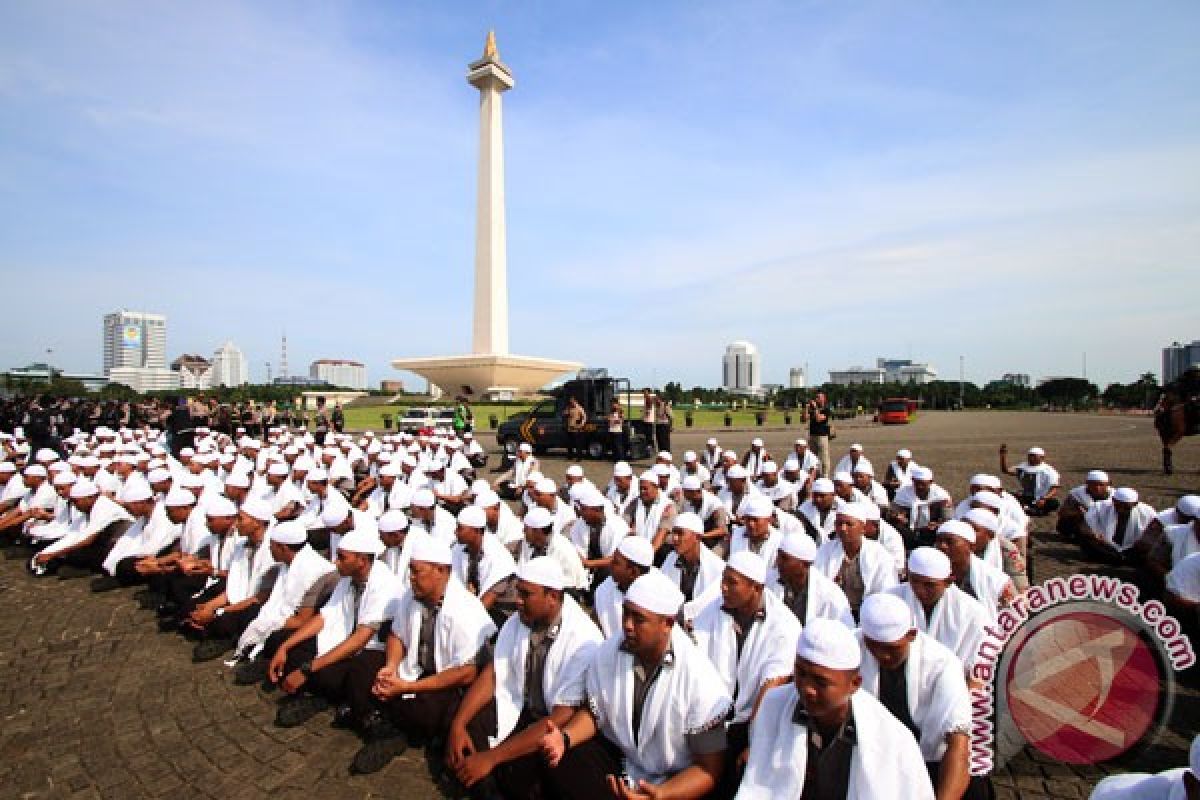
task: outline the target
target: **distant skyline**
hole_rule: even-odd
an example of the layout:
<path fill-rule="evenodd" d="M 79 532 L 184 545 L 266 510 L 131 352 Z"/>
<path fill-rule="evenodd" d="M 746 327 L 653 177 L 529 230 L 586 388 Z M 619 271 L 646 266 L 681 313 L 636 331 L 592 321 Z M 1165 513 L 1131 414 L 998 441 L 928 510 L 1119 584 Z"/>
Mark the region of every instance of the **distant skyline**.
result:
<path fill-rule="evenodd" d="M 765 383 L 787 384 L 789 368 L 805 366 L 809 383 L 826 381 L 830 370 L 896 357 L 931 363 L 943 379 L 956 380 L 962 355 L 967 379 L 980 384 L 1004 374 L 1080 375 L 1085 351 L 1089 379 L 1101 385 L 1160 371 L 1163 346 L 1200 337 L 1195 301 L 1200 277 L 1200 4 L 1169 1 L 1147 9 L 1116 2 L 1032 4 L 744 2 L 554 3 L 221 2 L 167 5 L 18 0 L 0 6 L 0 271 L 9 290 L 0 369 L 48 359 L 68 371 L 100 372 L 102 315 L 123 308 L 167 315 L 167 360 L 237 341 L 255 383 L 276 374 L 284 330 L 292 375 L 320 357 L 361 360 L 372 379 L 420 380 L 390 368 L 390 359 L 469 350 L 478 95 L 464 79 L 492 27 L 517 84 L 504 98 L 512 351 L 582 361 L 643 383 L 719 386 L 724 346 L 741 338 L 759 347 Z"/>

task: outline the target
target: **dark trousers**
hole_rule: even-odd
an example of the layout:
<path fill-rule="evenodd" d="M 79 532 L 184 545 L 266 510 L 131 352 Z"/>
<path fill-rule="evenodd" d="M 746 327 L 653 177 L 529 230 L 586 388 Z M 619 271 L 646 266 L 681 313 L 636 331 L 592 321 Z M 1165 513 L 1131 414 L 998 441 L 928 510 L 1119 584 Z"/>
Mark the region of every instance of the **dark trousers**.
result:
<path fill-rule="evenodd" d="M 497 765 L 490 775 L 471 788 L 471 797 L 482 799 L 498 795 L 510 800 L 542 800 L 553 796 L 545 785 L 546 763 L 538 751 L 517 759 Z M 495 704 L 492 700 L 467 724 L 467 732 L 478 753 L 489 750 L 489 738 L 497 735 L 497 721 Z M 523 711 L 516 724 L 513 735 L 540 721 Z"/>
<path fill-rule="evenodd" d="M 547 768 L 545 774 L 545 784 L 555 796 L 575 800 L 611 800 L 612 796 L 607 784 L 607 776 L 620 775 L 622 755 L 619 749 L 598 732 L 592 739 L 585 743 L 573 746 L 564 756 L 555 769 Z"/>
<path fill-rule="evenodd" d="M 365 727 L 367 721 L 380 706 L 371 691 L 377 674 L 386 662 L 386 653 L 382 650 L 368 650 L 364 649 L 351 659 L 344 686 L 345 702 L 351 708 L 351 717 L 360 728 Z"/>
<path fill-rule="evenodd" d="M 214 619 L 207 627 L 205 633 L 207 638 L 220 639 L 229 639 L 236 640 L 256 617 L 261 609 L 261 605 L 256 603 L 244 609 L 231 612 L 226 612 Z"/>
<path fill-rule="evenodd" d="M 568 457 L 580 457 L 585 454 L 586 441 L 586 433 L 578 431 L 566 431 L 565 435 Z"/>
<path fill-rule="evenodd" d="M 660 451 L 671 451 L 671 428 L 670 424 L 655 424 L 656 433 L 657 447 Z"/>
<path fill-rule="evenodd" d="M 75 550 L 55 559 L 50 564 L 68 564 L 73 566 L 98 572 L 101 571 L 103 562 L 109 550 L 109 540 L 102 531 L 88 546 Z"/>
<path fill-rule="evenodd" d="M 725 761 L 721 777 L 715 790 L 710 796 L 714 800 L 731 800 L 737 793 L 745 766 L 739 766 L 738 759 L 748 746 L 748 723 L 730 723 L 726 729 L 727 747 L 725 754 Z"/>
<path fill-rule="evenodd" d="M 1022 495 L 1020 499 L 1023 507 L 1027 515 L 1032 516 L 1045 516 L 1058 510 L 1060 506 L 1060 501 L 1056 498 L 1049 498 L 1044 501 L 1041 507 L 1035 506 L 1035 498 L 1031 495 Z"/>
<path fill-rule="evenodd" d="M 627 456 L 627 451 L 626 438 L 623 430 L 618 432 L 608 432 L 608 441 L 610 453 L 614 461 L 625 460 Z"/>
<path fill-rule="evenodd" d="M 131 586 L 146 582 L 145 578 L 137 572 L 135 566 L 141 557 L 137 556 L 132 556 L 118 561 L 114 570 L 114 576 L 122 586 Z"/>
<path fill-rule="evenodd" d="M 383 713 L 408 736 L 410 742 L 421 743 L 443 738 L 462 698 L 463 692 L 461 688 L 417 693 L 392 699 L 382 704 Z M 441 753 L 434 755 L 440 759 Z"/>
<path fill-rule="evenodd" d="M 370 691 L 375 675 L 383 665 L 385 658 L 384 651 L 364 650 L 352 657 L 314 671 L 305 686 L 306 691 L 321 695 L 334 704 L 346 703 L 350 705 L 356 722 L 361 722 L 373 707 L 374 701 Z M 299 668 L 301 664 L 316 658 L 317 654 L 316 636 L 298 644 L 289 650 L 285 664 L 285 675 Z M 371 679 L 364 683 L 360 677 L 368 672 Z"/>

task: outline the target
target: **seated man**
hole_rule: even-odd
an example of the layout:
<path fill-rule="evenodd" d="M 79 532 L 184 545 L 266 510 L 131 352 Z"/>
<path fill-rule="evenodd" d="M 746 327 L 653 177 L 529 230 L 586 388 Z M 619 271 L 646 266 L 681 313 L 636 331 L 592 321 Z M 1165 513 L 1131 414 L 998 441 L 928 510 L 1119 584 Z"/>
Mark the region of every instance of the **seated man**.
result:
<path fill-rule="evenodd" d="M 907 547 L 911 548 L 932 542 L 938 525 L 950 517 L 952 499 L 948 492 L 935 482 L 933 471 L 926 467 L 916 467 L 912 472 L 912 483 L 898 489 L 887 515 L 888 521 L 903 535 Z"/>
<path fill-rule="evenodd" d="M 868 500 L 881 509 L 888 508 L 892 497 L 883 486 L 875 478 L 873 467 L 863 459 L 851 474 L 856 489 Z"/>
<path fill-rule="evenodd" d="M 515 458 L 510 467 L 493 481 L 493 488 L 502 498 L 515 499 L 524 491 L 530 473 L 538 471 L 539 463 L 533 455 L 533 447 L 525 441 L 518 446 Z"/>
<path fill-rule="evenodd" d="M 864 598 L 893 586 L 897 580 L 894 562 L 890 554 L 876 541 L 866 538 L 865 534 L 867 511 L 863 504 L 847 504 L 838 509 L 835 528 L 837 536 L 817 549 L 815 568 L 840 587 L 848 600 L 853 617 L 858 620 L 858 611 Z"/>
<path fill-rule="evenodd" d="M 520 518 L 516 516 L 509 505 L 503 502 L 498 494 L 490 490 L 481 492 L 475 496 L 474 505 L 483 509 L 487 519 L 487 532 L 495 536 L 504 546 L 509 547 L 515 542 L 519 542 L 524 536 L 523 526 Z"/>
<path fill-rule="evenodd" d="M 36 576 L 56 572 L 63 579 L 90 575 L 99 570 L 111 544 L 133 524 L 133 517 L 115 501 L 103 495 L 91 480 L 81 479 L 73 483 L 70 493 L 71 502 L 81 517 L 79 526 L 42 549 L 32 560 L 31 569 Z"/>
<path fill-rule="evenodd" d="M 415 490 L 411 499 L 410 517 L 411 527 L 415 530 L 420 530 L 452 547 L 456 540 L 457 521 L 454 515 L 438 505 L 432 490 L 427 488 Z"/>
<path fill-rule="evenodd" d="M 748 495 L 743 503 L 740 512 L 744 524 L 735 528 L 730 540 L 730 557 L 743 550 L 748 550 L 762 557 L 769 567 L 774 566 L 776 552 L 782 537 L 780 531 L 772 525 L 775 509 L 770 499 L 760 494 Z"/>
<path fill-rule="evenodd" d="M 914 462 L 911 451 L 907 449 L 899 449 L 896 454 L 895 459 L 889 463 L 882 484 L 886 491 L 890 501 L 900 488 L 912 484 L 912 470 L 919 465 Z"/>
<path fill-rule="evenodd" d="M 536 557 L 549 556 L 558 562 L 566 577 L 568 591 L 580 592 L 588 588 L 589 578 L 575 547 L 563 534 L 555 532 L 555 523 L 551 512 L 539 505 L 531 509 L 524 517 L 525 536 L 516 552 L 516 562 L 518 566 Z"/>
<path fill-rule="evenodd" d="M 793 613 L 804 626 L 814 619 L 826 618 L 841 622 L 852 630 L 856 625 L 848 602 L 840 587 L 818 570 L 810 569 L 816 557 L 817 549 L 815 542 L 805 533 L 796 532 L 785 536 L 777 553 L 776 567 L 769 571 L 767 586 Z"/>
<path fill-rule="evenodd" d="M 435 539 L 425 539 L 415 546 L 410 563 L 410 590 L 397 596 L 394 602 L 394 619 L 386 650 L 386 662 L 372 675 L 358 671 L 351 682 L 368 679 L 367 689 L 373 696 L 378 709 L 364 727 L 366 742 L 354 759 L 351 771 L 362 774 L 377 772 L 407 748 L 408 740 L 425 741 L 444 735 L 465 691 L 477 678 L 484 646 L 497 629 L 484 607 L 451 573 L 451 549 Z"/>
<path fill-rule="evenodd" d="M 701 519 L 703 526 L 701 538 L 706 547 L 715 551 L 718 556 L 727 552 L 730 529 L 730 515 L 717 496 L 703 486 L 698 477 L 686 474 L 681 481 L 681 501 L 678 505 L 679 512 L 692 512 Z"/>
<path fill-rule="evenodd" d="M 916 630 L 911 610 L 900 598 L 884 593 L 867 598 L 862 608 L 862 627 L 858 634 L 863 651 L 860 669 L 862 689 L 874 695 L 917 739 L 932 782 L 939 797 L 984 800 L 991 795 L 985 778 L 971 778 L 969 761 L 972 714 L 971 703 L 961 663 L 953 653 L 930 637 Z"/>
<path fill-rule="evenodd" d="M 523 565 L 517 581 L 517 614 L 509 618 L 501 629 L 490 662 L 482 666 L 450 724 L 445 761 L 474 797 L 542 798 L 545 764 L 538 751 L 545 730 L 542 721 L 548 719 L 561 726 L 585 703 L 584 674 L 595 649 L 604 638 L 585 611 L 563 590 L 564 578 L 556 562 L 543 556 Z M 593 742 L 581 746 L 595 748 L 600 744 Z"/>
<path fill-rule="evenodd" d="M 861 648 L 854 632 L 831 620 L 817 619 L 806 626 L 798 641 L 793 683 L 767 692 L 751 727 L 749 755 L 737 800 L 782 800 L 786 798 L 818 798 L 934 800 L 934 792 L 918 745 L 911 732 L 868 692 L 861 690 Z"/>
<path fill-rule="evenodd" d="M 939 550 L 929 547 L 915 549 L 910 555 L 908 565 L 908 581 L 888 590 L 906 603 L 912 613 L 918 630 L 938 641 L 957 656 L 965 672 L 969 672 L 975 661 L 990 618 L 981 605 L 954 584 L 950 560 Z"/>
<path fill-rule="evenodd" d="M 720 590 L 694 617 L 692 632 L 698 648 L 708 656 L 724 681 L 724 687 L 734 698 L 734 712 L 726 727 L 727 749 L 720 796 L 733 796 L 739 777 L 739 761 L 748 743 L 748 727 L 766 690 L 790 682 L 792 671 L 792 658 L 801 629 L 800 621 L 773 593 L 765 591 L 767 568 L 762 558 L 747 550 L 732 555 L 720 581 Z"/>
<path fill-rule="evenodd" d="M 867 538 L 878 542 L 892 557 L 896 570 L 898 580 L 902 580 L 905 574 L 906 556 L 906 551 L 903 537 L 892 525 L 882 518 L 882 511 L 880 506 L 872 502 L 867 502 L 861 505 L 866 516 L 864 534 Z"/>
<path fill-rule="evenodd" d="M 619 542 L 613 556 L 609 577 L 597 587 L 594 599 L 594 611 L 598 624 L 607 639 L 619 634 L 625 593 L 633 582 L 653 568 L 653 552 L 648 541 L 638 536 L 629 535 Z"/>
<path fill-rule="evenodd" d="M 629 534 L 629 527 L 624 518 L 617 514 L 599 489 L 589 485 L 576 490 L 577 504 L 579 508 L 579 515 L 569 530 L 569 538 L 578 552 L 583 566 L 589 573 L 588 597 L 608 575 L 612 557 L 618 543 Z"/>
<path fill-rule="evenodd" d="M 666 538 L 673 526 L 673 519 L 676 513 L 676 505 L 662 492 L 657 474 L 652 471 L 645 471 L 638 478 L 638 496 L 628 507 L 626 518 L 632 532 L 651 542 L 657 564 L 661 562 L 667 555 Z"/>
<path fill-rule="evenodd" d="M 238 655 L 234 678 L 236 685 L 249 685 L 262 682 L 267 676 L 267 668 L 279 645 L 310 620 L 328 600 L 340 577 L 334 566 L 309 545 L 306 530 L 299 522 L 289 521 L 272 526 L 267 536 L 271 556 L 277 563 L 277 571 L 268 597 L 255 617 L 240 635 L 235 650 Z"/>
<path fill-rule="evenodd" d="M 496 609 L 492 619 L 496 619 L 501 610 L 500 601 L 510 601 L 511 588 L 516 574 L 516 566 L 511 554 L 494 535 L 486 533 L 486 515 L 480 507 L 469 506 L 458 513 L 457 545 L 452 550 L 452 570 L 456 578 L 490 611 Z M 509 612 L 513 606 L 507 605 Z"/>
<path fill-rule="evenodd" d="M 1060 502 L 1057 496 L 1059 489 L 1059 473 L 1045 461 L 1045 451 L 1039 447 L 1031 447 L 1027 453 L 1026 461 L 1011 468 L 1007 464 L 1007 445 L 1000 445 L 1000 467 L 1002 473 L 1015 475 L 1020 485 L 1020 498 L 1023 509 L 1029 516 L 1044 516 L 1058 510 Z"/>
<path fill-rule="evenodd" d="M 836 496 L 832 479 L 820 478 L 813 481 L 811 496 L 800 505 L 797 514 L 806 532 L 819 547 L 833 538 L 836 519 Z"/>
<path fill-rule="evenodd" d="M 280 644 L 269 665 L 268 678 L 288 694 L 277 711 L 275 724 L 280 727 L 297 727 L 333 703 L 347 705 L 339 710 L 339 718 L 365 727 L 372 707 L 369 680 L 365 686 L 350 679 L 353 673 L 377 670 L 383 663 L 384 638 L 391 622 L 393 600 L 401 591 L 399 579 L 377 556 L 384 550 L 382 542 L 368 530 L 355 528 L 340 539 L 336 556 L 336 568 L 340 578 L 329 599 L 321 609 Z"/>
<path fill-rule="evenodd" d="M 759 492 L 768 497 L 781 512 L 793 513 L 797 507 L 797 487 L 789 481 L 780 477 L 778 467 L 775 462 L 767 461 L 761 466 L 758 480 L 756 486 Z"/>
<path fill-rule="evenodd" d="M 564 726 L 548 720 L 540 747 L 550 766 L 549 782 L 558 796 L 591 800 L 595 798 L 658 796 L 695 800 L 712 792 L 720 778 L 725 752 L 725 721 L 733 704 L 714 666 L 675 622 L 683 601 L 680 592 L 661 573 L 653 572 L 638 578 L 630 587 L 624 602 L 621 634 L 608 639 L 597 648 L 585 676 L 586 706 L 576 711 Z M 597 770 L 596 752 L 576 749 L 599 736 L 618 750 L 625 770 L 609 747 L 603 749 L 610 762 Z M 597 774 L 608 774 L 605 784 L 596 780 Z"/>
<path fill-rule="evenodd" d="M 1165 580 L 1164 601 L 1169 612 L 1177 617 L 1183 626 L 1184 633 L 1194 642 L 1200 629 L 1200 553 L 1193 553 L 1185 558 L 1167 574 Z"/>
<path fill-rule="evenodd" d="M 1091 470 L 1086 474 L 1085 483 L 1070 490 L 1058 512 L 1056 531 L 1066 539 L 1073 540 L 1079 535 L 1085 514 L 1097 503 L 1110 499 L 1112 494 L 1109 476 L 1102 470 Z"/>
<path fill-rule="evenodd" d="M 947 556 L 951 564 L 955 585 L 981 604 L 988 616 L 990 622 L 995 622 L 1001 609 L 1010 605 L 1017 595 L 1011 580 L 1005 573 L 989 565 L 973 553 L 977 533 L 968 523 L 957 520 L 950 520 L 939 526 L 936 539 L 936 548 Z"/>
<path fill-rule="evenodd" d="M 627 517 L 629 508 L 637 498 L 638 494 L 633 485 L 633 470 L 626 461 L 619 461 L 614 466 L 611 480 L 605 492 L 606 497 L 612 504 L 616 512 L 621 515 Z"/>
<path fill-rule="evenodd" d="M 244 501 L 237 517 L 237 537 L 234 541 L 227 577 L 221 590 L 195 607 L 183 624 L 203 634 L 205 640 L 198 643 L 193 653 L 193 661 L 202 662 L 217 658 L 232 648 L 245 629 L 255 618 L 268 598 L 276 575 L 274 571 L 276 564 L 270 547 L 263 545 L 269 527 L 274 519 L 271 505 L 265 500 L 252 497 Z"/>
<path fill-rule="evenodd" d="M 175 510 L 174 516 L 179 522 L 173 521 L 167 503 L 156 501 L 154 492 L 146 481 L 130 481 L 122 490 L 122 503 L 135 522 L 113 543 L 102 564 L 105 574 L 92 580 L 91 589 L 97 593 L 143 582 L 145 578 L 137 570 L 137 564 L 144 558 L 154 558 L 168 551 L 178 538 L 189 507 Z M 191 499 L 191 494 L 183 490 L 177 490 L 183 494 L 175 496 L 178 500 Z"/>
<path fill-rule="evenodd" d="M 688 510 L 676 516 L 673 530 L 668 540 L 673 549 L 663 563 L 661 570 L 679 589 L 684 597 L 684 620 L 692 619 L 703 603 L 717 594 L 726 563 L 701 543 L 702 523 L 698 515 Z"/>
<path fill-rule="evenodd" d="M 1157 515 L 1156 510 L 1148 504 L 1141 502 L 1137 490 L 1123 486 L 1114 491 L 1110 499 L 1095 502 L 1085 514 L 1077 530 L 1077 536 L 1082 548 L 1093 557 L 1110 564 L 1122 564 L 1136 561 L 1135 547 Z"/>

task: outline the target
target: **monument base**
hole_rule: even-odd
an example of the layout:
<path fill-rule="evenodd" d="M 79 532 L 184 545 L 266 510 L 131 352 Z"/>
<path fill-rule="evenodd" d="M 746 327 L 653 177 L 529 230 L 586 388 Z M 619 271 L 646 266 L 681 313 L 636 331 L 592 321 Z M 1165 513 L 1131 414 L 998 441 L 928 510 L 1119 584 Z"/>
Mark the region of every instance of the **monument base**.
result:
<path fill-rule="evenodd" d="M 461 394 L 477 399 L 495 399 L 535 393 L 558 376 L 580 370 L 583 365 L 579 363 L 525 356 L 492 354 L 395 359 L 392 363 L 393 368 L 409 371 L 421 376 L 451 396 Z"/>

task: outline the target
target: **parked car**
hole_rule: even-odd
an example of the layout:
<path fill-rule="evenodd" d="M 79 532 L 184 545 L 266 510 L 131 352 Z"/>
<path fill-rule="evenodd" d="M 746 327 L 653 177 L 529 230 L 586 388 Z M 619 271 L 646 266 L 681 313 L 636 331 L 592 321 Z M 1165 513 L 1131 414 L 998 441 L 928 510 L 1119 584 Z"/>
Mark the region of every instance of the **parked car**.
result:
<path fill-rule="evenodd" d="M 452 429 L 455 412 L 453 408 L 439 407 L 410 407 L 397 421 L 397 430 L 401 432 L 414 433 L 427 433 L 437 429 Z"/>

